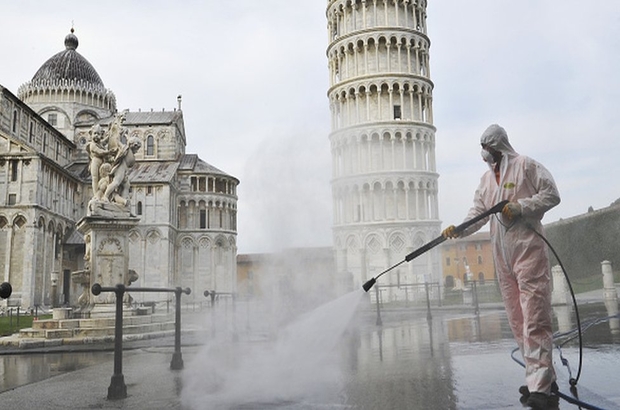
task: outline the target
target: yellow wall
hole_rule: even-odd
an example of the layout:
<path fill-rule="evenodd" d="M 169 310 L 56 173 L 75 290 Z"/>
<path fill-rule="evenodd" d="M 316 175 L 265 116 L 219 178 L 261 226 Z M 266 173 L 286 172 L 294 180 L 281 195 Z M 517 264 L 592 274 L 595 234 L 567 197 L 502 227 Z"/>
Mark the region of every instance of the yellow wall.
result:
<path fill-rule="evenodd" d="M 460 239 L 448 240 L 442 244 L 441 249 L 442 266 L 443 270 L 444 284 L 446 284 L 446 278 L 450 276 L 463 282 L 465 279 L 466 265 L 468 265 L 473 278 L 471 278 L 479 281 L 483 277 L 485 281 L 491 281 L 495 279 L 495 272 L 489 232 L 482 232 Z"/>

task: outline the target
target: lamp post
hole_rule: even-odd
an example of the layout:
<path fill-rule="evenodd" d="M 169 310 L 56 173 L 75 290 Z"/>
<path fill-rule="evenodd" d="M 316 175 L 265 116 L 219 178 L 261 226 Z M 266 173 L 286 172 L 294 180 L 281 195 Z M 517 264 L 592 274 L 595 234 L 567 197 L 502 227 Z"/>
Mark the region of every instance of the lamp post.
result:
<path fill-rule="evenodd" d="M 5 299 L 9 298 L 12 292 L 12 286 L 7 282 L 2 282 L 4 283 L 0 284 L 0 298 Z"/>

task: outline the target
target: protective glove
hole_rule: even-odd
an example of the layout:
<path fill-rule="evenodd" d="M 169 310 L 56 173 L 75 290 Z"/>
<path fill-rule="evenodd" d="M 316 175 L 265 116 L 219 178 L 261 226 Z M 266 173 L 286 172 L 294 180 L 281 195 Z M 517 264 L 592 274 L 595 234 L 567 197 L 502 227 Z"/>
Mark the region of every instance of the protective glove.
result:
<path fill-rule="evenodd" d="M 442 231 L 442 236 L 445 238 L 456 238 L 460 236 L 460 233 L 455 230 L 457 228 L 453 225 L 451 225 Z"/>
<path fill-rule="evenodd" d="M 522 208 L 520 204 L 516 202 L 508 202 L 510 203 L 506 204 L 502 210 L 502 214 L 507 218 L 511 220 L 515 219 L 521 215 L 522 213 Z"/>

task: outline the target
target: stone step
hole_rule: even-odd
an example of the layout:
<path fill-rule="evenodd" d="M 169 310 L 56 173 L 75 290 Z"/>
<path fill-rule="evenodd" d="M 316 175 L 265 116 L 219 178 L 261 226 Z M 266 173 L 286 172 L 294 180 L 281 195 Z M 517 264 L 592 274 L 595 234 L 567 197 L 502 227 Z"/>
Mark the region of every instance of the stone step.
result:
<path fill-rule="evenodd" d="M 19 333 L 19 337 L 22 338 L 45 338 L 46 334 L 46 330 L 44 329 L 24 328 L 25 329 L 20 329 Z"/>
<path fill-rule="evenodd" d="M 52 329 L 50 330 L 46 330 L 45 333 L 45 339 L 59 339 L 70 338 L 74 337 L 74 333 L 73 329 Z"/>
<path fill-rule="evenodd" d="M 163 331 L 174 330 L 174 323 L 168 322 L 164 322 L 162 323 L 155 323 L 136 325 L 123 326 L 123 334 L 133 334 L 150 333 Z M 109 327 L 87 328 L 81 328 L 73 329 L 73 337 L 90 337 L 115 336 L 115 329 L 114 325 Z"/>
<path fill-rule="evenodd" d="M 19 338 L 36 339 L 34 338 L 53 339 L 115 336 L 115 318 L 98 318 L 96 319 L 78 319 L 56 320 L 52 319 L 48 320 L 34 321 L 32 328 L 21 329 L 19 333 Z M 136 334 L 169 331 L 175 329 L 173 315 L 169 314 L 155 314 L 155 315 L 123 317 L 123 334 Z"/>
<path fill-rule="evenodd" d="M 43 320 L 33 320 L 32 324 L 32 328 L 37 330 L 54 329 L 58 329 L 59 327 L 59 320 L 55 319 L 47 319 Z"/>
<path fill-rule="evenodd" d="M 115 317 L 108 317 L 106 318 L 80 319 L 50 319 L 33 321 L 32 328 L 37 330 L 54 329 L 94 328 L 105 327 L 113 327 L 115 324 Z M 170 321 L 174 321 L 174 315 L 170 314 L 152 314 L 154 315 L 134 316 L 128 316 L 123 318 L 123 325 L 136 325 L 154 323 L 158 323 Z"/>

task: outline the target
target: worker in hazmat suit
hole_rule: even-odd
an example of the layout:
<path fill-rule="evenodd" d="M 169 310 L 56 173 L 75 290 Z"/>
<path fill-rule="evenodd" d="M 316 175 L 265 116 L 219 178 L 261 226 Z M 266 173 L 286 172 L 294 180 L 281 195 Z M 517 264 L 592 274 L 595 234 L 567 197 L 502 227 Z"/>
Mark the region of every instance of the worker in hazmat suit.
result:
<path fill-rule="evenodd" d="M 560 199 L 553 177 L 544 166 L 530 158 L 517 153 L 510 144 L 505 130 L 501 126 L 494 124 L 487 128 L 481 136 L 482 156 L 490 169 L 482 177 L 474 197 L 474 203 L 465 220 L 481 214 L 503 200 L 510 201 L 503 209 L 501 214 L 485 218 L 459 233 L 452 224 L 441 233 L 446 239 L 469 235 L 477 231 L 491 218 L 490 231 L 496 272 L 511 329 L 522 353 L 525 362 L 527 386 L 522 386 L 519 390 L 529 406 L 535 409 L 557 408 L 558 397 L 550 392 L 557 389 L 552 359 L 551 277 L 547 247 L 543 239 L 537 234 L 543 235 L 543 228 L 541 223 L 544 213 L 559 203 Z"/>

